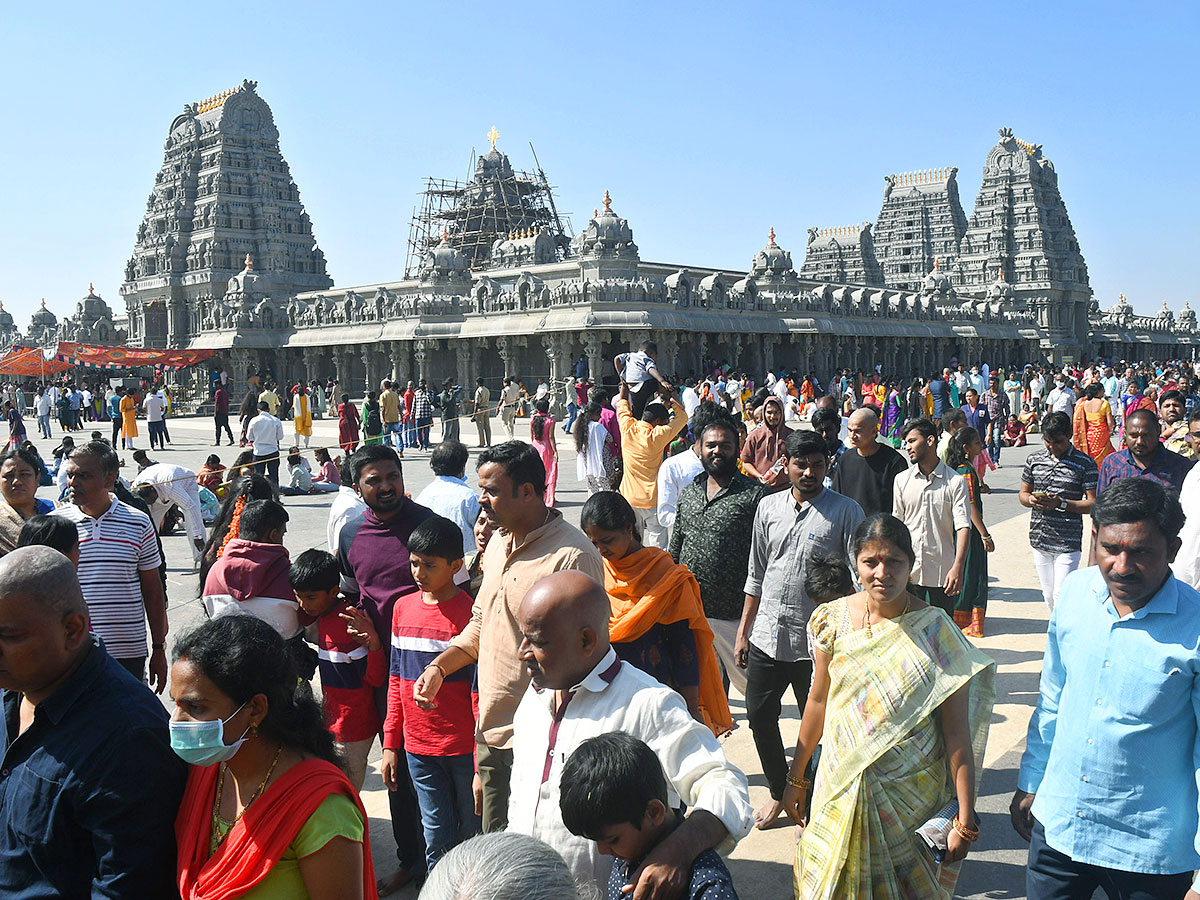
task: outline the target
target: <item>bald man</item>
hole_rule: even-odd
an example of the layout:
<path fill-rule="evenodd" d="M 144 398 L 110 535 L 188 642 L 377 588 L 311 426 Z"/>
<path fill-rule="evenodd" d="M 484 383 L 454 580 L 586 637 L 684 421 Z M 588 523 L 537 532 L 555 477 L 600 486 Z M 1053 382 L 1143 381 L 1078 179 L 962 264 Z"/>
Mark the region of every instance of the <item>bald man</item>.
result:
<path fill-rule="evenodd" d="M 16 549 L 0 559 L 0 702 L 3 712 L 0 772 L 0 883 L 24 897 L 92 898 L 138 898 L 175 896 L 175 850 L 173 826 L 188 768 L 170 747 L 166 710 L 150 691 L 107 653 L 101 640 L 89 631 L 88 611 L 72 563 L 50 547 L 32 546 Z"/>
<path fill-rule="evenodd" d="M 833 490 L 856 501 L 866 516 L 881 512 L 891 513 L 893 501 L 893 486 L 896 476 L 907 469 L 907 460 L 891 446 L 878 442 L 879 418 L 873 410 L 863 407 L 850 415 L 848 425 L 850 449 L 841 455 L 831 486 Z"/>
<path fill-rule="evenodd" d="M 651 852 L 631 878 L 640 898 L 677 897 L 679 889 L 667 890 L 669 883 L 686 884 L 692 861 L 712 847 L 727 853 L 750 830 L 752 819 L 746 776 L 727 760 L 711 731 L 691 716 L 682 697 L 632 665 L 621 661 L 610 647 L 608 629 L 610 606 L 602 585 L 584 573 L 569 570 L 553 573 L 536 583 L 521 602 L 517 620 L 523 637 L 518 654 L 532 681 L 514 716 L 514 752 L 508 828 L 546 841 L 563 856 L 578 882 L 593 880 L 604 894 L 613 859 L 598 854 L 595 843 L 573 835 L 564 826 L 559 806 L 559 782 L 564 762 L 581 742 L 601 734 L 621 731 L 645 741 L 658 756 L 671 787 L 670 807 L 677 808 L 681 799 L 690 811 L 684 822 Z"/>

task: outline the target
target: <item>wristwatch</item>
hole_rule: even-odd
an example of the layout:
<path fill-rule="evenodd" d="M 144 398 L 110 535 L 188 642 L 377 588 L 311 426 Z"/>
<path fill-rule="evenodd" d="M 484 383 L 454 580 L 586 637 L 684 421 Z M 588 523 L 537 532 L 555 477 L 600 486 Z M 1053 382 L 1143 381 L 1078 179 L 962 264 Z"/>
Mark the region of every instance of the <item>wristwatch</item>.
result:
<path fill-rule="evenodd" d="M 1068 501 L 1064 498 L 1060 498 L 1058 507 L 1058 511 L 1064 512 L 1068 510 Z"/>

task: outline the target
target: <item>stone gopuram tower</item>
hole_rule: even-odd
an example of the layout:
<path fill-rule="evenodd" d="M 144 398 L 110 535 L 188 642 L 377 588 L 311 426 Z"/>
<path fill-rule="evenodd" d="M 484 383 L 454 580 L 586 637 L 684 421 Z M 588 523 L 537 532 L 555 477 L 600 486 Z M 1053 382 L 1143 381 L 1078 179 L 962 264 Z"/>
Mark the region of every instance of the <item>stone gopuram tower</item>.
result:
<path fill-rule="evenodd" d="M 870 223 L 865 222 L 853 225 L 823 229 L 809 228 L 805 257 L 799 274 L 801 278 L 836 283 L 865 285 L 882 287 L 885 283 L 876 258 Z"/>
<path fill-rule="evenodd" d="M 1041 146 L 1017 140 L 1009 128 L 1001 128 L 999 141 L 987 154 L 981 188 L 961 246 L 953 277 L 963 292 L 982 295 L 998 282 L 1010 285 L 1017 308 L 1030 311 L 1048 336 L 1041 344 L 1055 362 L 1077 360 L 1089 340 L 1088 313 L 1091 297 L 1087 268 L 1058 186 L 1056 173 L 1051 161 L 1043 156 Z"/>
<path fill-rule="evenodd" d="M 961 240 L 967 229 L 967 220 L 960 201 L 956 179 L 957 166 L 885 176 L 884 198 L 874 232 L 876 254 L 886 287 L 915 292 L 921 290 L 923 277 L 933 269 L 936 260 L 944 271 L 953 271 Z"/>
<path fill-rule="evenodd" d="M 129 313 L 129 343 L 149 347 L 181 347 L 199 333 L 250 253 L 259 271 L 270 276 L 272 299 L 283 304 L 296 293 L 331 287 L 324 256 L 317 243 L 287 163 L 280 153 L 278 135 L 270 108 L 256 92 L 256 82 L 244 81 L 240 86 L 198 103 L 186 105 L 170 126 L 164 154 L 121 288 Z"/>

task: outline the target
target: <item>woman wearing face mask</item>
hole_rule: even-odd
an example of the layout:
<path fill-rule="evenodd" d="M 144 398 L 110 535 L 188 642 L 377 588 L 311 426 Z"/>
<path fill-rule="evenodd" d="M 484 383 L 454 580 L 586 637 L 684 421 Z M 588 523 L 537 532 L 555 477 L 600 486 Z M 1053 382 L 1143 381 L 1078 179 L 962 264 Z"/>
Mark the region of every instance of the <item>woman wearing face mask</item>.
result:
<path fill-rule="evenodd" d="M 215 618 L 183 636 L 176 645 L 170 689 L 177 708 L 170 723 L 172 749 L 192 765 L 176 822 L 178 888 L 183 900 L 220 897 L 336 899 L 376 898 L 366 814 L 350 781 L 340 769 L 333 742 L 318 705 L 309 697 L 297 695 L 297 674 L 285 643 L 271 626 L 252 616 L 230 615 Z"/>

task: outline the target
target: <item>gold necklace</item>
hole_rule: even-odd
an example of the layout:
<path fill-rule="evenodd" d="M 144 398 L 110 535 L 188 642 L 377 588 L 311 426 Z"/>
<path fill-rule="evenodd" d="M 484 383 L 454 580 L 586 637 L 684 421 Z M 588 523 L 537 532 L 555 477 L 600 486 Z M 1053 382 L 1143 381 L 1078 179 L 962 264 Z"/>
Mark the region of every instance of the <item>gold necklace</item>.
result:
<path fill-rule="evenodd" d="M 864 598 L 864 607 L 863 626 L 867 632 L 869 640 L 873 637 L 870 620 L 869 618 L 870 614 L 869 599 Z M 909 610 L 912 596 L 906 593 L 906 602 L 904 608 L 896 618 L 903 617 Z"/>
<path fill-rule="evenodd" d="M 283 749 L 281 743 L 276 753 L 266 775 L 254 793 L 230 824 L 230 828 L 224 835 L 220 835 L 218 826 L 222 821 L 218 814 L 222 799 L 225 776 L 228 770 L 227 764 L 222 764 L 218 788 L 215 795 L 212 816 L 212 825 L 210 833 L 210 856 L 215 852 L 223 840 L 242 817 L 250 805 L 262 794 L 276 767 Z"/>

